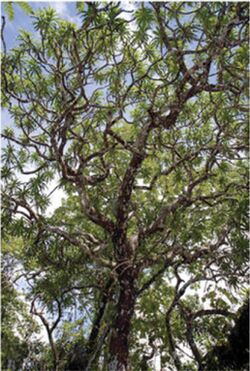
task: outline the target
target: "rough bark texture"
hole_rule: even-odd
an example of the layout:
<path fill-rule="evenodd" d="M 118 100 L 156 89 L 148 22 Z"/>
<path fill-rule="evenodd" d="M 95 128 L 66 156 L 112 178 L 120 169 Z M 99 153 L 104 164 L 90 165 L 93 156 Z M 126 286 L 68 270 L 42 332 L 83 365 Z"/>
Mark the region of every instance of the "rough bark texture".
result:
<path fill-rule="evenodd" d="M 129 348 L 129 336 L 131 324 L 131 319 L 133 315 L 134 311 L 135 297 L 136 299 L 135 290 L 135 285 L 136 273 L 135 269 L 126 264 L 120 269 L 119 279 L 120 283 L 120 290 L 119 299 L 117 307 L 117 315 L 114 323 L 110 341 L 110 354 L 109 371 L 127 371 L 129 366 L 128 364 Z"/>

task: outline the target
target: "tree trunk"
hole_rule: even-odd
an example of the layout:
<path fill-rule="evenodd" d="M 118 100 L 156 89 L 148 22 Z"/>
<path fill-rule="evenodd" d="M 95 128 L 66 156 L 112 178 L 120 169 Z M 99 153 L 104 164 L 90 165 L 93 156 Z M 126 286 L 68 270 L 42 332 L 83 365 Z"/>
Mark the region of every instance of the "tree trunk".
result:
<path fill-rule="evenodd" d="M 123 267 L 119 275 L 120 291 L 119 299 L 117 307 L 117 315 L 112 329 L 110 343 L 109 347 L 110 357 L 108 371 L 128 371 L 129 343 L 129 337 L 131 324 L 131 320 L 134 312 L 135 298 L 135 286 L 134 286 L 137 273 L 134 268 L 133 268 L 127 264 L 122 266 Z"/>

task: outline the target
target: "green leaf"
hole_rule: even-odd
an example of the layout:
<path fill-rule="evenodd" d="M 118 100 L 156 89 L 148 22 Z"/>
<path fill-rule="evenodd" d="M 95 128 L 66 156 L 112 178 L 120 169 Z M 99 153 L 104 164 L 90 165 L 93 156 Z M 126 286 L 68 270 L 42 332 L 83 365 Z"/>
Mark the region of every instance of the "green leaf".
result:
<path fill-rule="evenodd" d="M 17 4 L 25 13 L 25 14 L 29 15 L 29 14 L 33 13 L 33 9 L 32 8 L 29 4 L 28 2 L 24 2 L 20 1 L 21 2 L 17 2 Z"/>
<path fill-rule="evenodd" d="M 139 27 L 142 31 L 146 31 L 150 26 L 152 22 L 154 19 L 154 14 L 152 10 L 153 9 L 147 8 L 144 4 L 135 12 L 135 16 Z"/>
<path fill-rule="evenodd" d="M 78 14 L 83 13 L 84 11 L 85 5 L 83 1 L 79 1 L 77 2 L 76 3 L 76 8 L 78 12 Z"/>
<path fill-rule="evenodd" d="M 7 14 L 8 17 L 10 21 L 13 21 L 14 17 L 13 2 L 9 1 L 11 2 L 4 2 L 4 9 Z"/>

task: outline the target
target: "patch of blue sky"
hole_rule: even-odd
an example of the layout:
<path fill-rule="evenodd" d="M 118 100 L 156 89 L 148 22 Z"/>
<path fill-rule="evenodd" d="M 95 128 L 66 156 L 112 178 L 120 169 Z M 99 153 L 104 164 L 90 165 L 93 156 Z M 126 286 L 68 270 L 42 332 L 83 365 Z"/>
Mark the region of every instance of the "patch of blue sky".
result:
<path fill-rule="evenodd" d="M 1 127 L 3 131 L 6 128 L 11 128 L 15 125 L 13 125 L 13 120 L 10 114 L 7 109 L 2 109 L 1 118 Z"/>
<path fill-rule="evenodd" d="M 21 29 L 25 29 L 26 31 L 31 32 L 34 36 L 37 32 L 34 28 L 33 23 L 34 19 L 30 15 L 26 15 L 17 3 L 13 2 L 14 17 L 13 21 L 10 21 L 4 9 L 4 3 L 1 4 L 1 9 L 2 15 L 6 17 L 5 36 L 6 45 L 8 50 L 18 45 L 18 36 Z M 77 15 L 76 2 L 62 2 L 54 1 L 48 2 L 38 1 L 36 2 L 29 2 L 29 3 L 35 12 L 39 9 L 47 7 L 51 7 L 56 10 L 59 17 L 75 23 L 79 26 L 81 25 L 81 19 L 79 15 Z"/>

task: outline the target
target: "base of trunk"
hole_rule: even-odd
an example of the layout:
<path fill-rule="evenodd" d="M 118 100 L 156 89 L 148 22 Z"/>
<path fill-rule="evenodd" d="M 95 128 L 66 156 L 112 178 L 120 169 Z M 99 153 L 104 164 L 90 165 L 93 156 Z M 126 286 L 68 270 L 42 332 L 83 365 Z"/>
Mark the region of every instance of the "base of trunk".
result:
<path fill-rule="evenodd" d="M 125 268 L 124 268 L 119 277 L 120 285 L 120 293 L 117 308 L 117 315 L 112 329 L 109 347 L 110 355 L 109 367 L 108 370 L 111 371 L 128 371 L 129 369 L 128 363 L 129 353 L 129 339 L 131 324 L 131 320 L 134 312 L 135 300 L 136 298 L 134 285 L 137 272 L 130 266 Z"/>

